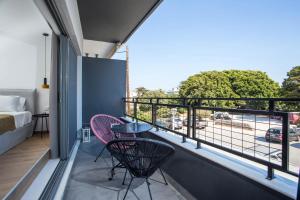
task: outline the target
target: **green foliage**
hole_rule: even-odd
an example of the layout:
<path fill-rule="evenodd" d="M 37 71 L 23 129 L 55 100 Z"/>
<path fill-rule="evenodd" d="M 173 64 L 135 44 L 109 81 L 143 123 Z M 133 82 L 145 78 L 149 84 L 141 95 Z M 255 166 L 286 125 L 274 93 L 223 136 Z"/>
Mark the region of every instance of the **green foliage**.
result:
<path fill-rule="evenodd" d="M 140 98 L 173 98 L 178 97 L 178 95 L 173 93 L 167 93 L 161 89 L 155 90 L 149 90 L 143 87 L 138 87 L 140 88 L 136 88 L 137 97 Z M 146 104 L 140 104 L 139 107 L 140 111 L 147 112 L 148 112 L 151 110 L 151 106 Z M 177 104 L 179 103 L 178 100 L 166 99 L 164 99 L 160 101 L 160 103 L 173 104 Z M 149 103 L 149 99 L 143 100 L 144 99 L 139 99 L 140 102 L 145 102 Z"/>
<path fill-rule="evenodd" d="M 231 88 L 234 93 L 238 95 L 238 97 L 257 98 L 278 97 L 279 95 L 280 88 L 279 84 L 274 81 L 270 78 L 268 76 L 265 72 L 248 70 L 225 70 L 227 71 L 223 71 L 226 73 L 230 83 L 231 83 Z"/>
<path fill-rule="evenodd" d="M 144 87 L 139 87 L 137 88 L 136 89 L 137 97 L 141 97 L 149 91 Z"/>
<path fill-rule="evenodd" d="M 140 88 L 136 88 L 137 96 L 139 98 L 153 98 L 162 97 L 166 97 L 166 95 L 164 91 L 160 89 L 158 90 L 149 90 L 143 87 L 138 87 Z M 143 112 L 149 112 L 151 109 L 151 105 L 144 104 L 140 104 L 139 106 L 139 110 Z M 142 102 L 146 102 L 149 103 L 149 100 L 147 99 L 145 100 L 141 99 L 138 101 Z"/>
<path fill-rule="evenodd" d="M 287 78 L 283 81 L 282 85 L 281 92 L 282 97 L 291 98 L 300 98 L 300 66 L 297 66 L 293 68 L 287 73 Z M 293 102 L 289 103 L 281 103 L 281 106 L 283 110 L 296 111 L 300 111 L 300 107 L 299 102 Z"/>
<path fill-rule="evenodd" d="M 161 97 L 159 98 L 166 97 L 167 97 L 167 95 L 164 91 L 160 89 L 156 90 L 149 90 L 143 87 L 138 87 L 140 88 L 136 88 L 137 97 L 140 98 L 148 98 L 153 97 L 151 98 L 156 98 Z"/>
<path fill-rule="evenodd" d="M 299 98 L 300 96 L 300 66 L 295 66 L 297 67 L 292 68 L 287 74 L 288 77 L 283 81 L 281 92 L 282 96 L 287 97 L 292 97 Z"/>
<path fill-rule="evenodd" d="M 167 118 L 171 117 L 170 109 L 166 107 L 159 107 L 157 110 L 157 118 Z"/>
<path fill-rule="evenodd" d="M 266 73 L 260 71 L 244 70 L 226 70 L 224 71 L 210 71 L 204 72 L 190 76 L 187 80 L 182 82 L 180 86 L 179 95 L 183 97 L 216 98 L 249 98 L 278 97 L 280 88 L 278 84 L 274 81 L 268 77 Z M 253 108 L 262 107 L 266 107 L 266 105 L 256 102 L 253 103 L 253 105 L 246 103 L 242 101 L 237 102 L 229 101 L 203 101 L 202 103 L 206 104 L 210 106 L 227 107 L 249 107 Z"/>
<path fill-rule="evenodd" d="M 151 123 L 152 122 L 152 118 L 151 114 L 150 114 L 146 112 L 138 112 L 137 114 L 137 118 Z"/>
<path fill-rule="evenodd" d="M 196 114 L 197 118 L 200 119 L 206 118 L 210 118 L 210 117 L 212 113 L 212 111 L 208 110 L 199 110 Z"/>

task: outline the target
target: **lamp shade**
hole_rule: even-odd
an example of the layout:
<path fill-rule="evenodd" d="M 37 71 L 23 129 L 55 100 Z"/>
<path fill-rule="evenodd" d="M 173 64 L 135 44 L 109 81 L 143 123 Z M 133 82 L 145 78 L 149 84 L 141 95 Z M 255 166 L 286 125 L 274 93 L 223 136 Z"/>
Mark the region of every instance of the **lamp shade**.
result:
<path fill-rule="evenodd" d="M 47 53 L 46 38 L 50 35 L 47 33 L 43 33 L 45 43 L 44 48 L 45 46 L 44 54 L 45 52 L 44 57 L 45 61 L 44 65 L 45 63 L 44 70 L 44 74 L 42 88 L 47 89 L 49 88 L 49 85 L 47 79 L 47 65 L 46 58 L 47 60 L 46 56 L 47 58 Z"/>

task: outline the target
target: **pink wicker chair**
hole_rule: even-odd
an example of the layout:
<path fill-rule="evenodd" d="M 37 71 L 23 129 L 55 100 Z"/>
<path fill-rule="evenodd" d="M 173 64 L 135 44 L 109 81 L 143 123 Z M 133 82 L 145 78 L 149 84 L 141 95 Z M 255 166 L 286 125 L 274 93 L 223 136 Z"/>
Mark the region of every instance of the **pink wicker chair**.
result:
<path fill-rule="evenodd" d="M 127 137 L 135 137 L 135 135 L 123 135 L 120 133 L 115 133 L 112 131 L 111 130 L 111 126 L 115 124 L 124 124 L 124 122 L 115 117 L 109 115 L 101 114 L 97 114 L 92 117 L 90 121 L 90 125 L 92 130 L 95 135 L 101 142 L 105 144 L 105 145 L 97 156 L 95 160 L 95 163 L 104 151 L 106 147 L 106 144 L 115 138 L 115 134 L 118 134 L 118 138 Z"/>

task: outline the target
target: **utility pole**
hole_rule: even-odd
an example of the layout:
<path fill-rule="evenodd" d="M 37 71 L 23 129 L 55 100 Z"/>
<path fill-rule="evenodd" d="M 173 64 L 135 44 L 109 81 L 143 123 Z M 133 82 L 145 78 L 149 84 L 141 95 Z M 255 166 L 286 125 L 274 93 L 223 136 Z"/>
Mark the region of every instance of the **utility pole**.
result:
<path fill-rule="evenodd" d="M 129 98 L 130 98 L 130 93 L 129 78 L 129 49 L 127 45 L 126 47 L 126 97 Z M 127 103 L 127 113 L 130 113 L 130 103 Z"/>

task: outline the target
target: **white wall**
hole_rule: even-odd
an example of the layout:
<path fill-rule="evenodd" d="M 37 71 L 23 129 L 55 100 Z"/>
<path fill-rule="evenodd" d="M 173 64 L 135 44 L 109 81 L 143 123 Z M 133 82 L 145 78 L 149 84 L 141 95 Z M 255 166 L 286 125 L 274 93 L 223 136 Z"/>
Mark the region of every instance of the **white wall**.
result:
<path fill-rule="evenodd" d="M 0 87 L 3 88 L 25 88 L 23 89 L 35 88 L 36 84 L 36 78 L 37 56 L 38 52 L 36 47 L 32 45 L 26 43 L 0 34 Z"/>
<path fill-rule="evenodd" d="M 43 32 L 51 33 L 51 30 L 32 0 L 2 0 L 0 3 L 0 88 L 30 89 L 37 88 L 37 98 L 36 113 L 42 113 L 49 105 L 49 90 L 40 88 L 43 82 L 44 66 L 44 39 L 42 35 Z M 51 44 L 50 35 L 47 40 L 47 75 L 49 81 L 50 79 L 50 62 Z"/>

